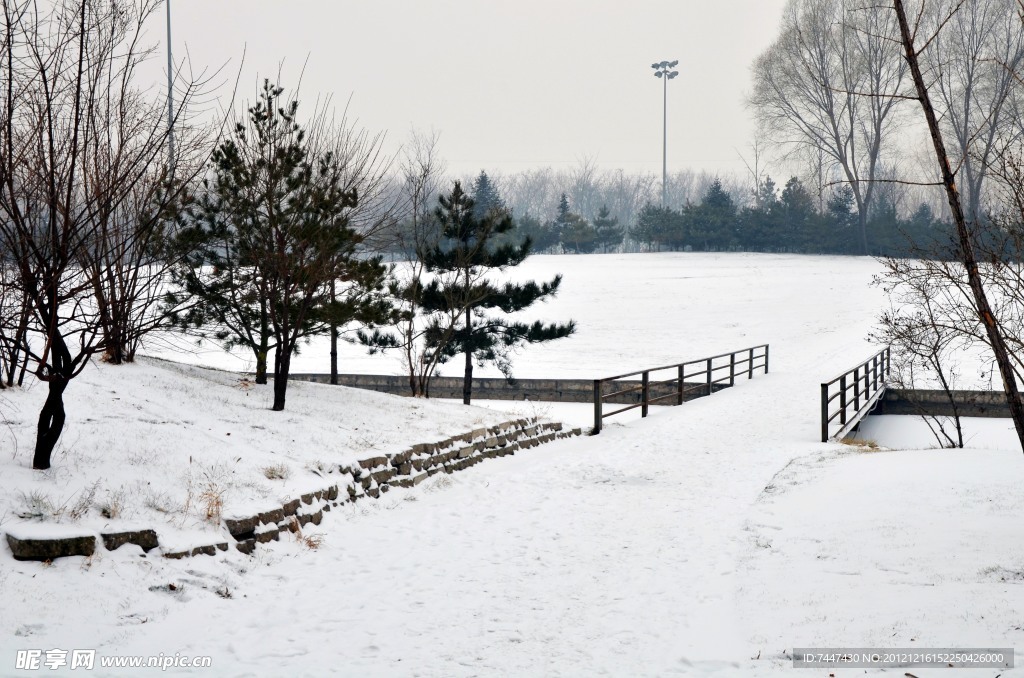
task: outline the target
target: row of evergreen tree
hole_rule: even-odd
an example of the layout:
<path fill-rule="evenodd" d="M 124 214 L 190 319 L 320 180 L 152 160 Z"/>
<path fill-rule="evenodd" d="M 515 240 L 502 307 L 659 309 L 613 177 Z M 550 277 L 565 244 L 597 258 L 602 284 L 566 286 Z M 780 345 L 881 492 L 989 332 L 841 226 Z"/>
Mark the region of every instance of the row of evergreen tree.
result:
<path fill-rule="evenodd" d="M 838 187 L 823 206 L 796 176 L 781 188 L 769 177 L 760 183 L 752 205 L 742 205 L 715 179 L 698 201 L 675 208 L 648 204 L 641 209 L 634 224 L 624 225 L 603 205 L 591 221 L 572 209 L 566 194 L 561 194 L 555 219 L 543 221 L 531 214 L 515 215 L 515 227 L 505 239 L 530 238 L 537 253 L 580 253 L 626 251 L 743 251 L 857 255 L 863 253 L 854 196 L 847 186 Z M 918 255 L 922 251 L 949 240 L 952 226 L 937 217 L 924 202 L 908 217 L 902 217 L 893 201 L 881 198 L 866 223 L 870 254 L 885 256 Z M 485 171 L 473 181 L 472 191 L 479 215 L 491 210 L 510 211 Z"/>
<path fill-rule="evenodd" d="M 815 198 L 797 177 L 791 178 L 781 190 L 769 176 L 759 185 L 753 205 L 740 207 L 717 180 L 711 185 L 697 204 L 686 204 L 679 210 L 646 205 L 629 234 L 634 242 L 649 250 L 744 251 L 825 254 L 863 254 L 853 193 L 846 185 L 838 188 L 820 211 Z M 929 206 L 923 202 L 909 218 L 902 218 L 893 203 L 882 199 L 868 218 L 866 223 L 870 254 L 884 256 L 919 255 L 948 240 L 952 232 L 950 225 L 936 218 Z"/>

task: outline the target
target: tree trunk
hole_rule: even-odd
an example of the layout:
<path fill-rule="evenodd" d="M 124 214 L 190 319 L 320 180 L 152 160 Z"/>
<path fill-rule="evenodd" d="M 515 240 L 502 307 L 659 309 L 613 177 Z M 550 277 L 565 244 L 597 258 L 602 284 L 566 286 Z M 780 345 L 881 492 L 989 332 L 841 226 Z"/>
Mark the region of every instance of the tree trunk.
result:
<path fill-rule="evenodd" d="M 269 338 L 270 334 L 269 321 L 265 308 L 261 309 L 260 326 L 260 345 L 256 353 L 257 362 L 255 383 L 262 385 L 267 384 L 267 359 L 269 352 Z"/>
<path fill-rule="evenodd" d="M 473 354 L 471 343 L 465 352 L 465 365 L 463 389 L 463 405 L 469 405 L 471 401 L 473 366 L 472 360 Z M 472 324 L 471 315 L 471 308 L 467 308 L 466 313 L 466 330 L 467 342 L 469 342 Z"/>
<path fill-rule="evenodd" d="M 268 351 L 264 348 L 257 352 L 256 356 L 257 360 L 256 365 L 256 369 L 255 384 L 267 384 L 267 355 Z"/>
<path fill-rule="evenodd" d="M 867 222 L 868 216 L 866 208 L 861 207 L 858 211 L 858 223 L 860 234 L 862 253 L 865 257 L 869 255 L 869 250 L 867 236 Z"/>
<path fill-rule="evenodd" d="M 338 348 L 339 332 L 337 326 L 332 324 L 330 330 L 331 337 L 330 360 L 330 383 L 333 385 L 338 385 Z"/>
<path fill-rule="evenodd" d="M 471 396 L 473 372 L 472 351 L 468 349 L 465 354 L 465 365 L 463 389 L 463 404 L 468 405 L 471 403 Z"/>
<path fill-rule="evenodd" d="M 274 381 L 274 401 L 272 411 L 283 411 L 285 407 L 286 392 L 290 367 L 290 358 L 291 352 L 283 349 L 286 347 L 279 346 L 276 350 Z"/>
<path fill-rule="evenodd" d="M 21 367 L 18 380 L 18 387 L 22 386 L 28 362 L 28 354 L 27 335 L 29 320 L 29 312 L 26 307 L 22 312 L 14 339 L 11 352 L 11 361 L 7 384 L 13 387 L 15 373 L 18 369 L 19 362 L 21 363 Z"/>
<path fill-rule="evenodd" d="M 332 322 L 330 326 L 330 384 L 334 385 L 338 385 L 338 346 L 339 332 L 337 324 Z M 330 285 L 330 291 L 332 306 L 336 301 L 336 284 L 333 278 Z"/>
<path fill-rule="evenodd" d="M 51 465 L 51 455 L 61 434 L 66 419 L 63 401 L 63 394 L 68 384 L 68 380 L 64 377 L 59 375 L 52 375 L 48 384 L 48 395 L 39 416 L 37 428 L 37 436 L 33 460 L 33 468 L 39 470 L 49 469 Z"/>
<path fill-rule="evenodd" d="M 905 54 L 930 132 L 959 241 L 961 262 L 965 267 L 975 303 L 974 309 L 985 329 L 988 341 L 993 351 L 1003 383 L 1004 393 L 1023 452 L 1024 450 L 1024 405 L 1018 392 L 1016 380 L 1006 344 L 988 301 L 975 256 L 971 234 L 968 228 L 961 200 L 939 125 L 919 63 L 913 37 L 902 0 L 893 0 Z"/>

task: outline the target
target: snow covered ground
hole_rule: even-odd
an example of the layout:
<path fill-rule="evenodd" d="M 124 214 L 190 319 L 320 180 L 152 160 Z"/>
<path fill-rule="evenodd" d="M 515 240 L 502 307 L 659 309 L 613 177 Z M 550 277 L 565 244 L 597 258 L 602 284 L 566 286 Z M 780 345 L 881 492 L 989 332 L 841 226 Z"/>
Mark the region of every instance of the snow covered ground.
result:
<path fill-rule="evenodd" d="M 145 358 L 127 366 L 92 365 L 70 385 L 64 399 L 69 419 L 47 472 L 31 470 L 35 421 L 47 391 L 42 383 L 6 395 L 2 413 L 8 425 L 0 430 L 0 439 L 10 454 L 0 456 L 0 532 L 22 523 L 48 522 L 85 530 L 157 528 L 163 545 L 197 546 L 211 543 L 211 535 L 222 535 L 219 518 L 252 515 L 338 481 L 338 467 L 363 459 L 401 451 L 414 444 L 441 440 L 457 433 L 506 421 L 508 416 L 491 410 L 299 382 L 289 384 L 286 411 L 272 414 L 272 387 L 258 386 L 236 374 Z"/>
<path fill-rule="evenodd" d="M 11 673 L 16 649 L 97 648 L 101 655 L 210 655 L 214 668 L 170 670 L 171 674 L 233 676 L 467 676 L 864 675 L 865 670 L 794 670 L 788 657 L 794 647 L 1024 647 L 1024 522 L 1024 462 L 1019 451 L 999 443 L 973 450 L 891 450 L 818 443 L 818 384 L 873 352 L 864 339 L 883 298 L 868 283 L 878 264 L 858 258 L 678 254 L 641 256 L 536 257 L 530 275 L 565 272 L 564 292 L 544 313 L 579 321 L 578 337 L 522 353 L 519 376 L 599 376 L 770 341 L 772 373 L 677 408 L 653 408 L 648 419 L 611 418 L 600 436 L 559 441 L 383 496 L 381 501 L 349 505 L 304 532 L 323 538 L 317 550 L 287 539 L 247 557 L 235 553 L 180 561 L 141 557 L 127 549 L 43 565 L 17 562 L 0 550 L 0 675 Z M 362 398 L 386 420 L 398 400 L 353 392 L 343 411 L 325 418 L 346 423 Z M 941 670 L 892 668 L 884 675 L 1015 676 L 1020 670 Z M 553 405 L 548 416 L 585 419 L 586 406 Z M 384 371 L 367 358 L 348 356 L 352 371 Z M 929 448 L 924 437 L 900 448 Z M 528 403 L 504 403 L 520 415 Z M 319 427 L 305 418 L 293 430 Z"/>
<path fill-rule="evenodd" d="M 843 338 L 832 343 L 836 352 L 863 345 L 866 330 L 882 302 L 882 292 L 867 287 L 881 266 L 867 258 L 745 254 L 666 253 L 662 254 L 601 254 L 578 256 L 535 255 L 509 273 L 518 279 L 547 280 L 561 272 L 564 277 L 557 297 L 524 312 L 524 317 L 549 321 L 577 320 L 578 330 L 574 337 L 525 348 L 514 362 L 515 376 L 525 378 L 596 378 L 771 342 L 780 359 L 801 357 L 793 353 L 810 334 L 816 334 L 824 347 L 826 335 L 839 334 Z M 177 338 L 160 337 L 145 348 L 148 353 L 238 371 L 254 369 L 251 356 L 238 351 L 229 355 L 208 342 L 199 347 Z M 402 374 L 398 355 L 369 355 L 358 345 L 344 344 L 340 350 L 340 371 L 356 373 Z M 293 372 L 329 372 L 329 350 L 325 340 L 313 340 L 292 362 Z M 441 366 L 444 376 L 462 376 L 462 363 Z M 501 376 L 493 367 L 474 371 L 477 376 Z M 847 318 L 854 324 L 843 327 L 838 318 Z"/>

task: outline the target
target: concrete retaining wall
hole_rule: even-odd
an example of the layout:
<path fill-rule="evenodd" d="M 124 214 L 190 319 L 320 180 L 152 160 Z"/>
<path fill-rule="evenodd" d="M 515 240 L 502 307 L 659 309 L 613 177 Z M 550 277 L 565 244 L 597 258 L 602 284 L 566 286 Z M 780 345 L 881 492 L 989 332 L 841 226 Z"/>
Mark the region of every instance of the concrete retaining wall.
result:
<path fill-rule="evenodd" d="M 888 388 L 872 415 L 918 415 L 949 416 L 953 415 L 953 409 L 944 390 L 922 390 L 896 389 Z M 954 391 L 953 395 L 961 416 L 973 417 L 1006 418 L 1010 417 L 1004 394 L 998 391 Z"/>
<path fill-rule="evenodd" d="M 472 398 L 482 400 L 519 400 L 592 403 L 594 398 L 593 380 L 577 379 L 518 379 L 511 384 L 503 378 L 478 378 L 473 380 Z M 397 395 L 410 395 L 408 376 L 345 374 L 339 375 L 339 385 L 356 388 L 379 391 Z M 462 399 L 463 381 L 461 377 L 435 377 L 431 380 L 430 397 Z M 605 394 L 640 386 L 640 380 L 623 380 L 606 383 L 603 388 Z M 640 402 L 640 390 L 604 399 L 606 403 L 619 404 L 634 404 Z M 706 385 L 696 382 L 686 382 L 686 389 L 690 391 L 684 400 L 690 400 L 707 395 Z M 652 398 L 670 395 L 678 390 L 677 384 L 665 385 L 654 384 L 650 388 Z M 331 376 L 324 374 L 292 374 L 289 378 L 318 383 L 329 383 Z M 677 402 L 669 397 L 657 404 L 671 405 Z M 727 384 L 715 384 L 713 391 L 729 388 Z M 736 380 L 747 378 L 745 373 Z"/>
<path fill-rule="evenodd" d="M 396 487 L 411 487 L 438 473 L 452 473 L 469 468 L 487 459 L 514 454 L 518 449 L 528 449 L 553 440 L 582 434 L 581 429 L 564 430 L 561 423 L 541 423 L 526 419 L 519 419 L 487 428 L 481 428 L 433 443 L 417 444 L 402 452 L 368 458 L 347 466 L 339 466 L 331 471 L 331 475 L 337 474 L 338 480 L 322 488 L 252 515 L 229 517 L 222 522 L 226 536 L 209 544 L 178 551 L 163 551 L 163 557 L 176 559 L 227 551 L 232 543 L 239 552 L 251 554 L 258 544 L 277 540 L 283 532 L 296 532 L 309 523 L 319 525 L 326 514 L 340 505 L 367 497 L 376 498 Z M 92 533 L 56 539 L 37 538 L 9 532 L 5 535 L 15 559 L 44 561 L 75 555 L 91 556 L 95 551 L 97 537 Z M 127 543 L 139 545 L 147 552 L 160 547 L 157 533 L 153 530 L 127 531 L 100 534 L 107 550 L 114 550 Z"/>

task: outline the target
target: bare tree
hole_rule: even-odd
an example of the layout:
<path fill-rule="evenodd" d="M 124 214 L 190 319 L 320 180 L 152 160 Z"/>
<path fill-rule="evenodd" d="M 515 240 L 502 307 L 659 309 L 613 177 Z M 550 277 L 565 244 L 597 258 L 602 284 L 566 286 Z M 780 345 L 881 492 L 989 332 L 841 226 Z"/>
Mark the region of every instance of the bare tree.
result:
<path fill-rule="evenodd" d="M 887 137 L 894 131 L 897 121 L 895 108 L 907 67 L 898 58 L 893 17 L 880 11 L 864 11 L 861 5 L 839 0 L 790 0 L 785 9 L 780 37 L 756 61 L 753 67 L 754 91 L 750 99 L 760 124 L 780 147 L 810 155 L 821 154 L 840 170 L 843 179 L 853 190 L 858 212 L 861 247 L 868 254 L 867 223 L 874 197 L 876 175 Z"/>
<path fill-rule="evenodd" d="M 449 340 L 458 322 L 458 314 L 423 314 L 421 301 L 427 278 L 423 255 L 438 244 L 440 237 L 439 227 L 432 209 L 444 181 L 445 165 L 439 154 L 439 132 L 425 134 L 414 130 L 399 160 L 406 217 L 395 224 L 392 249 L 397 250 L 403 259 L 397 266 L 396 275 L 388 286 L 396 311 L 394 333 L 379 331 L 357 333 L 358 340 L 370 348 L 371 353 L 393 349 L 400 350 L 404 370 L 409 380 L 410 394 L 414 397 L 428 397 L 430 381 L 437 367 L 439 355 L 427 344 L 426 337 L 428 326 L 439 328 L 443 339 Z"/>
<path fill-rule="evenodd" d="M 31 308 L 34 339 L 26 343 L 37 378 L 48 384 L 48 395 L 39 416 L 33 468 L 47 469 L 65 421 L 63 392 L 96 353 L 108 350 L 101 315 L 91 299 L 95 286 L 83 264 L 101 247 L 102 213 L 124 210 L 138 198 L 141 185 L 165 180 L 169 162 L 166 152 L 165 100 L 148 98 L 136 83 L 136 69 L 150 52 L 143 44 L 145 23 L 158 7 L 156 0 L 121 2 L 110 0 L 58 0 L 45 8 L 29 0 L 12 0 L 2 3 L 0 99 L 0 240 Z M 192 83 L 179 83 L 180 110 L 187 110 L 197 90 Z M 158 204 L 149 207 L 158 214 L 177 197 L 175 190 L 160 191 Z"/>
<path fill-rule="evenodd" d="M 925 2 L 921 3 L 913 25 L 908 17 L 903 0 L 893 0 L 893 8 L 898 24 L 900 40 L 918 100 L 931 137 L 936 160 L 942 175 L 942 179 L 957 235 L 956 246 L 952 252 L 958 265 L 963 267 L 963 276 L 952 276 L 953 279 L 963 279 L 970 291 L 969 304 L 963 305 L 984 331 L 984 337 L 993 354 L 1002 382 L 1005 396 L 1023 452 L 1024 448 L 1024 406 L 1017 387 L 1019 375 L 1014 369 L 1010 348 L 1004 334 L 1004 330 L 993 308 L 976 251 L 979 237 L 967 220 L 957 182 L 957 176 L 948 153 L 941 125 L 932 101 L 931 90 L 921 67 L 921 52 L 934 38 L 935 34 L 920 41 L 918 33 L 925 10 Z M 1005 260 L 1001 257 L 994 257 L 987 263 L 996 265 L 992 270 L 999 270 L 999 265 Z M 1020 316 L 1017 304 L 1010 303 L 1010 314 Z M 962 2 L 951 10 L 955 13 L 964 6 Z M 942 20 L 937 31 L 942 31 L 947 21 Z"/>
<path fill-rule="evenodd" d="M 959 185 L 967 222 L 976 222 L 982 217 L 984 183 L 997 154 L 997 140 L 1010 141 L 1023 133 L 1019 127 L 1015 128 L 1015 109 L 1021 99 L 1015 76 L 1024 63 L 1024 32 L 1014 10 L 1015 0 L 942 0 L 928 3 L 921 26 L 935 37 L 925 45 L 921 56 L 923 69 L 931 79 L 936 102 L 941 108 L 940 121 L 945 137 L 951 141 L 948 149 L 959 176 Z"/>
<path fill-rule="evenodd" d="M 383 154 L 384 134 L 371 132 L 348 117 L 347 108 L 340 121 L 332 121 L 330 126 L 334 133 L 333 154 L 340 162 L 341 184 L 347 190 L 356 190 L 360 199 L 346 213 L 349 225 L 358 233 L 361 249 L 380 252 L 380 246 L 401 204 L 401 197 L 396 195 L 390 179 L 390 170 L 393 159 Z M 349 304 L 370 301 L 365 297 L 370 291 L 347 280 L 335 278 L 330 281 L 330 303 L 336 306 L 342 301 Z M 339 343 L 342 327 L 336 315 L 328 320 L 330 343 L 330 383 L 337 386 L 339 370 Z M 335 262 L 338 271 L 348 270 L 342 262 Z"/>
<path fill-rule="evenodd" d="M 30 320 L 32 316 L 29 300 L 18 283 L 17 272 L 10 263 L 0 256 L 0 389 L 23 384 L 29 361 L 27 340 Z"/>
<path fill-rule="evenodd" d="M 872 341 L 890 347 L 893 366 L 889 378 L 890 385 L 908 391 L 907 398 L 923 419 L 941 446 L 962 448 L 964 444 L 959 403 L 954 395 L 959 375 L 959 356 L 977 344 L 973 330 L 977 323 L 963 317 L 963 290 L 955 267 L 943 259 L 917 260 L 888 258 L 884 260 L 885 272 L 875 278 L 875 284 L 881 286 L 893 301 L 892 307 L 881 315 L 878 328 L 872 335 Z M 937 385 L 941 390 L 953 414 L 949 417 L 935 415 L 926 404 L 917 402 L 913 397 L 914 390 Z"/>

